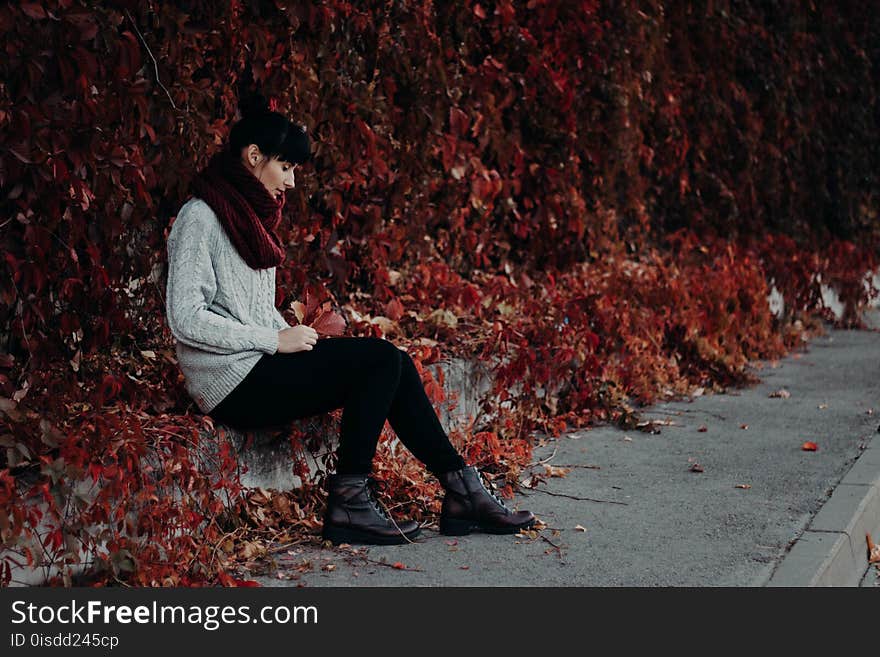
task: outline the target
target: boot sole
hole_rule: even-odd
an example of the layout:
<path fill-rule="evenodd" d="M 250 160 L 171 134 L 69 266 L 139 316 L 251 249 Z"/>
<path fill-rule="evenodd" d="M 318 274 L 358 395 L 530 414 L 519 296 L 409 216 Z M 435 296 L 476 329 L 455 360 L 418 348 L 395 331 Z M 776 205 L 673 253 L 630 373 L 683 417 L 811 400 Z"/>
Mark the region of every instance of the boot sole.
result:
<path fill-rule="evenodd" d="M 364 531 L 346 527 L 331 526 L 329 527 L 325 526 L 321 536 L 326 540 L 330 540 L 333 544 L 337 545 L 341 543 L 381 545 L 391 545 L 404 544 L 421 534 L 421 526 L 406 534 L 399 534 L 388 536 L 379 536 Z"/>
<path fill-rule="evenodd" d="M 524 530 L 530 529 L 535 523 L 534 519 L 520 526 L 513 526 L 503 527 L 483 525 L 477 522 L 466 520 L 440 520 L 440 533 L 445 535 L 458 536 L 468 535 L 475 531 L 479 531 L 485 533 L 498 535 L 507 534 L 514 534 Z"/>

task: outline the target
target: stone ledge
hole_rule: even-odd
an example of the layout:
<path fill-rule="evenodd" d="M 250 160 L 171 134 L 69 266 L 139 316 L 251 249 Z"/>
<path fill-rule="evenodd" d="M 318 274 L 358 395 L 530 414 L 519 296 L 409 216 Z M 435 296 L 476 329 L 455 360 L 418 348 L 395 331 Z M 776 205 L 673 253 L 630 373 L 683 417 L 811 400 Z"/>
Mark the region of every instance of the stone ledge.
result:
<path fill-rule="evenodd" d="M 247 432 L 236 430 L 218 423 L 217 428 L 223 430 L 231 441 L 242 467 L 241 482 L 245 487 L 254 488 L 258 487 L 284 490 L 298 487 L 301 483 L 301 478 L 293 473 L 294 450 L 286 438 L 288 426 Z M 488 365 L 475 360 L 449 359 L 430 366 L 435 376 L 442 371 L 444 382 L 443 388 L 447 398 L 441 405 L 438 415 L 442 426 L 448 432 L 455 428 L 463 428 L 478 415 L 480 398 L 491 389 L 491 372 Z M 338 422 L 334 422 L 326 442 L 315 454 L 305 449 L 303 455 L 312 476 L 324 468 L 320 460 L 335 449 L 338 443 Z M 321 430 L 321 422 L 317 419 L 309 418 L 292 422 L 291 426 L 313 434 Z"/>

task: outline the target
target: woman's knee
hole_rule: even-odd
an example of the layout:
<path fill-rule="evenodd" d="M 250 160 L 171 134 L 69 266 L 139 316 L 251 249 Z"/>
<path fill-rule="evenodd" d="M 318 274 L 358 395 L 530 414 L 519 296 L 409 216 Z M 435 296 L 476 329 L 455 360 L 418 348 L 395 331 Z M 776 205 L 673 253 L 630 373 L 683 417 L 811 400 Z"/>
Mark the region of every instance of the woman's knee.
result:
<path fill-rule="evenodd" d="M 401 366 L 403 352 L 395 345 L 390 341 L 380 338 L 367 337 L 363 339 L 368 347 L 371 359 L 378 363 L 387 365 L 399 373 Z"/>
<path fill-rule="evenodd" d="M 411 356 L 408 352 L 398 349 L 398 353 L 401 360 L 402 370 L 410 369 L 418 372 L 414 362 Z"/>

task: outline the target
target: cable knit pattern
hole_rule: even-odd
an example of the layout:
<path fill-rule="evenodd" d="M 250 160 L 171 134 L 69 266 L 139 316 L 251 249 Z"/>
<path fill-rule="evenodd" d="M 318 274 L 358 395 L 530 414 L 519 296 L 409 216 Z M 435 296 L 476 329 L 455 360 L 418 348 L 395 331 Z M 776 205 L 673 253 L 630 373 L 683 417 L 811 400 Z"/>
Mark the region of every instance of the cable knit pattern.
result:
<path fill-rule="evenodd" d="M 220 403 L 246 376 L 264 354 L 274 354 L 278 347 L 278 331 L 289 326 L 275 307 L 275 267 L 253 270 L 237 252 L 210 206 L 199 198 L 192 198 L 184 204 L 177 216 L 168 238 L 168 275 L 166 293 L 166 311 L 169 328 L 177 341 L 176 350 L 179 365 L 184 375 L 187 390 L 202 412 L 207 413 Z"/>

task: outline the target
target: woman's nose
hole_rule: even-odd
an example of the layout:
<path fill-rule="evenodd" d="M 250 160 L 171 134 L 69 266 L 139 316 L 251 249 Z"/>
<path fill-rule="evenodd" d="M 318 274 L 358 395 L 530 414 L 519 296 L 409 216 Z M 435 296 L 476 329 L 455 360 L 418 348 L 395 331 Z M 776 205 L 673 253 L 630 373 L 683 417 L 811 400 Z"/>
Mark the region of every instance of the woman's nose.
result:
<path fill-rule="evenodd" d="M 291 170 L 291 172 L 285 181 L 285 185 L 290 188 L 294 188 L 295 186 L 295 176 L 293 172 Z"/>

